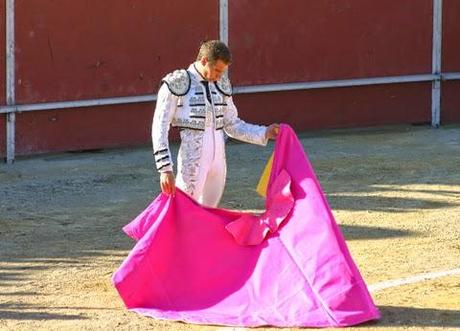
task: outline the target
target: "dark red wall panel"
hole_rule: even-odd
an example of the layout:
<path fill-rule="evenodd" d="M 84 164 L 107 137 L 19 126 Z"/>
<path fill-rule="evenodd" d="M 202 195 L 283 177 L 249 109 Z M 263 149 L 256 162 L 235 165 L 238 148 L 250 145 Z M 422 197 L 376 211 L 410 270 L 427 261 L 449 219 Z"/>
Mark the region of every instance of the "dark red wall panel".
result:
<path fill-rule="evenodd" d="M 5 68 L 6 56 L 6 30 L 5 3 L 5 1 L 0 1 L 0 92 L 0 105 L 4 105 L 6 102 L 6 93 L 5 89 L 6 81 L 6 66 Z M 1 134 L 1 128 L 0 131 Z"/>
<path fill-rule="evenodd" d="M 0 114 L 0 157 L 5 157 L 6 155 L 6 115 L 4 114 Z"/>
<path fill-rule="evenodd" d="M 460 1 L 456 0 L 443 0 L 443 29 L 442 52 L 443 53 L 442 60 L 442 72 L 460 72 Z"/>
<path fill-rule="evenodd" d="M 251 122 L 262 122 L 266 124 L 274 122 L 285 122 L 299 130 L 391 124 L 402 123 L 422 123 L 429 122 L 431 117 L 431 83 L 415 83 L 413 84 L 394 84 L 370 86 L 296 91 L 252 94 L 241 94 L 235 96 L 235 102 L 241 117 Z"/>
<path fill-rule="evenodd" d="M 460 123 L 460 81 L 450 81 L 442 83 L 442 91 L 441 104 L 442 108 L 441 113 L 441 123 L 445 124 L 448 123 Z"/>
<path fill-rule="evenodd" d="M 241 118 L 249 122 L 264 124 L 275 122 L 288 123 L 298 130 L 404 123 L 421 123 L 430 121 L 430 112 L 431 84 L 415 83 L 413 84 L 395 84 L 359 87 L 250 94 L 239 94 L 234 97 Z M 150 144 L 150 132 L 154 105 L 149 103 L 134 105 L 126 105 L 69 109 L 54 111 L 27 112 L 16 115 L 17 122 L 16 153 L 21 155 L 52 152 Z M 177 138 L 177 133 L 172 129 L 172 139 Z M 0 122 L 4 126 L 4 118 Z"/>
<path fill-rule="evenodd" d="M 19 103 L 43 102 L 119 96 L 151 93 L 156 90 L 159 81 L 164 74 L 176 68 L 188 66 L 195 58 L 199 42 L 207 38 L 218 38 L 218 3 L 214 0 L 173 1 L 127 0 L 58 0 L 16 0 L 16 23 L 17 99 Z"/>
<path fill-rule="evenodd" d="M 118 146 L 127 146 L 148 143 L 150 139 L 151 124 L 153 113 L 152 103 L 125 105 L 68 109 L 52 111 L 26 112 L 16 115 L 16 146 L 17 154 L 32 154 L 36 153 L 113 147 Z"/>
<path fill-rule="evenodd" d="M 218 37 L 218 0 L 187 1 L 111 0 L 92 1 L 88 0 L 16 0 L 16 96 L 18 103 L 27 103 L 74 100 L 155 93 L 161 76 L 174 69 L 186 66 L 194 60 L 200 40 Z M 231 0 L 229 4 L 229 44 L 234 56 L 230 74 L 234 86 L 243 85 L 372 77 L 431 73 L 432 0 L 409 0 L 387 1 L 351 0 L 281 0 L 265 1 Z M 242 119 L 256 123 L 287 122 L 299 130 L 408 123 L 427 123 L 431 121 L 431 83 L 413 83 L 234 95 Z M 19 113 L 16 117 L 16 151 L 18 155 L 149 144 L 154 103 L 135 104 Z M 458 41 L 460 33 L 460 1 L 444 0 L 443 27 L 443 71 L 460 71 L 460 47 Z M 442 123 L 460 122 L 460 82 L 442 82 Z M 0 47 L 0 103 L 5 103 L 5 47 Z M 5 155 L 5 115 L 0 115 L 0 155 Z M 5 44 L 4 1 L 0 1 L 0 46 Z"/>
<path fill-rule="evenodd" d="M 6 42 L 5 37 L 6 31 L 5 1 L 0 1 L 0 91 L 0 105 L 5 105 L 6 101 L 6 89 L 5 91 L 6 80 L 5 55 Z M 0 156 L 3 157 L 6 155 L 6 114 L 0 114 Z"/>
<path fill-rule="evenodd" d="M 234 85 L 327 80 L 351 78 L 427 73 L 431 73 L 432 0 L 418 0 L 415 5 L 414 0 L 382 1 L 356 0 L 332 0 L 324 1 L 308 0 L 278 0 L 266 1 L 232 0 L 229 4 L 229 43 L 234 55 L 231 74 Z"/>

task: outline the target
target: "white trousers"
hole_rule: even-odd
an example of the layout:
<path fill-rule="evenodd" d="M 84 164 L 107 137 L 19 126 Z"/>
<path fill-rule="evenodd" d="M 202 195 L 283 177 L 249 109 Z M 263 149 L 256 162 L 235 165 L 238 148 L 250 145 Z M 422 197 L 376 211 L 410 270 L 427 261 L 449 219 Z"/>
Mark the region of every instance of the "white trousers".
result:
<path fill-rule="evenodd" d="M 215 130 L 210 127 L 206 127 L 203 136 L 201 154 L 198 167 L 195 178 L 183 178 L 179 172 L 176 182 L 177 187 L 188 193 L 193 198 L 203 205 L 210 207 L 217 207 L 223 193 L 225 185 L 226 175 L 225 144 L 223 130 Z M 191 192 L 187 192 L 186 188 L 190 186 L 185 182 L 192 179 L 194 183 L 194 190 Z M 178 159 L 178 167 L 187 167 L 186 160 Z"/>

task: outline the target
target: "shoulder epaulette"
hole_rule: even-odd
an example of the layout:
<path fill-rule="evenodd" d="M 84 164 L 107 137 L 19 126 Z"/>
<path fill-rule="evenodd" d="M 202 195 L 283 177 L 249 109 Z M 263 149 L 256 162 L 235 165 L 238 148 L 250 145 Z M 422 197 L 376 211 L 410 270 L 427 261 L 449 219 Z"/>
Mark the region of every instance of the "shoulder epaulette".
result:
<path fill-rule="evenodd" d="M 217 81 L 215 85 L 220 92 L 227 96 L 231 96 L 232 94 L 232 87 L 229 79 L 225 76 L 224 76 L 219 80 Z"/>
<path fill-rule="evenodd" d="M 184 69 L 175 70 L 175 71 L 168 74 L 162 79 L 161 83 L 166 83 L 169 89 L 173 94 L 177 96 L 181 96 L 185 95 L 189 91 L 191 83 L 191 79 L 188 71 Z"/>

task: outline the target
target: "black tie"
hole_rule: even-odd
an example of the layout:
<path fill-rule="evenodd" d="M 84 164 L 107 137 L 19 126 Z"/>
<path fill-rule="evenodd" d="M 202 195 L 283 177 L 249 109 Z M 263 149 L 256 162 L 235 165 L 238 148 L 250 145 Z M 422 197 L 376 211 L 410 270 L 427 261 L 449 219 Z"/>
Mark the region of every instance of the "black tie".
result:
<path fill-rule="evenodd" d="M 209 81 L 202 81 L 203 85 L 205 86 L 206 92 L 206 96 L 210 104 L 211 102 L 212 104 L 211 99 L 211 95 L 209 87 Z"/>

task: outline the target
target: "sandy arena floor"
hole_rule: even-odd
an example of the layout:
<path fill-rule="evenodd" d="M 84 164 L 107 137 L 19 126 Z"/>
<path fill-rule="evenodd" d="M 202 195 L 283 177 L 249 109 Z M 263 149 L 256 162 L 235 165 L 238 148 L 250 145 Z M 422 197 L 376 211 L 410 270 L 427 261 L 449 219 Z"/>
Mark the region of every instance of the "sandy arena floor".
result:
<path fill-rule="evenodd" d="M 110 277 L 135 243 L 121 232 L 121 228 L 141 211 L 159 192 L 158 176 L 154 173 L 150 147 L 57 154 L 18 159 L 13 166 L 0 163 L 0 330 L 233 330 L 217 326 L 201 326 L 154 320 L 126 311 L 111 283 Z M 435 130 L 427 127 L 393 126 L 364 129 L 320 131 L 301 135 L 303 144 L 314 166 L 361 273 L 369 285 L 420 274 L 460 268 L 460 126 L 447 126 Z M 373 296 L 382 313 L 381 321 L 356 327 L 365 330 L 409 330 L 460 329 L 460 273 L 390 288 L 373 292 Z M 273 148 L 273 143 L 267 148 L 231 142 L 227 146 L 228 171 L 227 186 L 221 207 L 248 210 L 261 210 L 264 202 L 254 193 L 258 177 Z"/>

